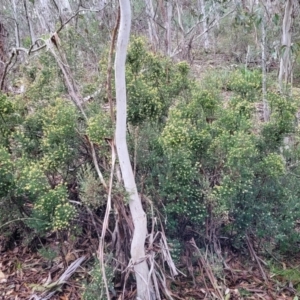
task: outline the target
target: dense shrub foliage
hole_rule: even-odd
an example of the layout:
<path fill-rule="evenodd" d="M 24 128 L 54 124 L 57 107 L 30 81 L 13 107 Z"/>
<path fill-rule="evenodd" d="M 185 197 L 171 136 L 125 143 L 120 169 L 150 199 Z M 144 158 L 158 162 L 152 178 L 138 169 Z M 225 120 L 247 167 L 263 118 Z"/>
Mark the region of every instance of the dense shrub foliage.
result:
<path fill-rule="evenodd" d="M 149 176 L 156 176 L 150 180 L 153 185 L 152 191 L 157 190 L 153 197 L 160 197 L 167 216 L 170 233 L 176 234 L 185 225 L 196 226 L 200 232 L 205 230 L 208 221 L 214 220 L 222 232 L 237 241 L 251 233 L 259 237 L 278 242 L 283 248 L 297 241 L 299 236 L 295 230 L 296 220 L 300 217 L 297 201 L 299 190 L 293 183 L 295 179 L 294 171 L 298 168 L 296 162 L 292 173 L 289 161 L 296 159 L 297 143 L 293 141 L 288 145 L 284 144 L 285 137 L 289 136 L 297 139 L 297 129 L 295 121 L 296 100 L 269 92 L 268 97 L 272 111 L 270 123 L 258 123 L 259 114 L 254 104 L 261 98 L 260 85 L 261 77 L 258 71 L 233 70 L 229 75 L 227 81 L 219 82 L 209 82 L 214 76 L 203 80 L 203 85 L 190 84 L 188 93 L 181 96 L 169 111 L 168 119 L 158 137 L 151 135 L 151 144 L 158 142 L 159 146 L 154 149 L 159 157 L 156 161 L 164 164 L 157 172 L 152 172 L 153 166 L 149 165 Z M 232 92 L 230 99 L 223 99 L 228 90 Z M 215 86 L 219 89 L 207 89 L 208 86 Z"/>
<path fill-rule="evenodd" d="M 207 232 L 213 228 L 215 234 L 223 234 L 238 246 L 247 233 L 276 243 L 284 251 L 290 250 L 291 246 L 299 242 L 299 235 L 295 227 L 300 215 L 299 204 L 300 188 L 297 182 L 299 175 L 299 130 L 295 117 L 298 99 L 277 94 L 270 90 L 267 96 L 271 110 L 270 122 L 260 122 L 259 102 L 261 98 L 261 75 L 258 70 L 238 69 L 227 71 L 209 72 L 200 83 L 191 78 L 188 65 L 182 62 L 177 64 L 160 55 L 149 52 L 145 41 L 140 38 L 133 38 L 128 53 L 126 76 L 128 88 L 128 140 L 139 189 L 150 198 L 165 218 L 168 234 L 178 244 L 186 237 L 188 228 L 192 228 L 198 238 L 208 238 Z M 95 211 L 105 206 L 106 193 L 99 182 L 92 165 L 90 142 L 94 143 L 104 177 L 109 177 L 110 155 L 108 141 L 113 138 L 114 130 L 111 118 L 103 107 L 107 100 L 103 93 L 85 105 L 87 122 L 82 117 L 73 104 L 63 97 L 64 91 L 53 60 L 45 54 L 39 58 L 44 67 L 41 71 L 32 66 L 24 70 L 27 91 L 22 97 L 0 95 L 0 159 L 1 163 L 0 174 L 0 223 L 5 224 L 12 219 L 23 220 L 24 224 L 39 234 L 68 229 L 84 207 Z M 115 194 L 124 194 L 120 188 L 116 188 Z M 73 203 L 82 204 L 80 209 Z M 99 65 L 106 66 L 104 60 Z"/>
<path fill-rule="evenodd" d="M 38 232 L 44 232 L 63 229 L 68 227 L 70 221 L 76 216 L 76 209 L 68 202 L 68 191 L 65 184 L 67 175 L 75 160 L 78 145 L 75 141 L 77 137 L 76 130 L 77 113 L 74 107 L 65 103 L 60 98 L 52 103 L 34 112 L 15 110 L 7 111 L 7 118 L 15 121 L 11 126 L 6 140 L 1 147 L 1 196 L 4 200 L 1 204 L 7 208 L 3 208 L 3 222 L 8 220 L 15 214 L 11 211 L 17 210 L 26 220 L 27 224 Z M 12 108 L 15 100 L 2 96 L 2 104 L 9 103 Z M 22 117 L 15 119 L 14 115 L 27 114 Z"/>

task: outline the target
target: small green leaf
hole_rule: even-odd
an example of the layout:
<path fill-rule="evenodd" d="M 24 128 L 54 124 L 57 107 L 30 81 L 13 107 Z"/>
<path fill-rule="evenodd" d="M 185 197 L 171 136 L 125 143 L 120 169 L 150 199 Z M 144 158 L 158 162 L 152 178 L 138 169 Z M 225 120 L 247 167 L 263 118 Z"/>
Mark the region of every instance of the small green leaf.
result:
<path fill-rule="evenodd" d="M 278 25 L 279 23 L 279 15 L 277 14 L 275 14 L 273 18 L 273 22 L 276 24 L 274 25 Z"/>

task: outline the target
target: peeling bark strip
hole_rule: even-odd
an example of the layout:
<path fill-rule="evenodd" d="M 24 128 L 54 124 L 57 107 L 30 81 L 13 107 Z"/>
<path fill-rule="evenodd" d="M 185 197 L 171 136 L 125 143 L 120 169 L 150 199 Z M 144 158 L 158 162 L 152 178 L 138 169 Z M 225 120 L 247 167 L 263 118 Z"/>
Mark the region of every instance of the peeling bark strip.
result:
<path fill-rule="evenodd" d="M 133 172 L 130 161 L 126 139 L 126 116 L 127 114 L 125 72 L 125 64 L 130 34 L 131 24 L 131 13 L 130 0 L 120 0 L 120 13 L 121 17 L 117 43 L 115 63 L 116 106 L 117 108 L 116 121 L 116 146 L 124 185 L 130 199 L 129 206 L 134 225 L 134 230 L 131 247 L 131 259 L 133 264 L 136 277 L 137 289 L 137 299 L 149 300 L 154 298 L 152 284 L 149 278 L 149 270 L 145 255 L 145 241 L 147 233 L 147 219 L 138 194 Z"/>

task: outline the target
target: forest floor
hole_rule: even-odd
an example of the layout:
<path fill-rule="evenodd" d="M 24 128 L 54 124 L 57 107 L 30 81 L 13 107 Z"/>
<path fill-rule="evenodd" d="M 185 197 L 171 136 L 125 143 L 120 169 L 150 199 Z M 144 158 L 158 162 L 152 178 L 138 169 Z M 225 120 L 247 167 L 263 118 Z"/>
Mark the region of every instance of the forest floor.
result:
<path fill-rule="evenodd" d="M 89 272 L 93 256 L 93 252 L 98 242 L 94 239 L 79 239 L 71 245 L 66 245 L 59 255 L 50 260 L 40 250 L 34 249 L 36 245 L 31 244 L 26 246 L 21 242 L 0 238 L 0 300 L 50 299 L 59 300 L 71 300 L 82 299 L 83 286 L 89 279 Z M 179 275 L 174 281 L 168 280 L 168 285 L 173 294 L 174 299 L 222 299 L 226 300 L 253 299 L 278 300 L 289 299 L 294 300 L 298 299 L 296 287 L 299 282 L 288 272 L 289 276 L 277 273 L 273 273 L 263 259 L 257 255 L 251 260 L 249 256 L 226 251 L 222 255 L 226 258 L 221 265 L 217 263 L 212 263 L 208 257 L 203 257 L 200 263 L 196 261 L 191 266 L 181 267 L 182 272 L 187 276 Z M 65 271 L 75 260 L 82 256 L 86 258 L 75 270 L 71 277 L 58 286 L 56 283 Z M 111 299 L 135 299 L 135 290 L 127 290 L 123 297 L 121 288 L 116 287 L 115 294 Z M 296 270 L 300 261 L 286 259 L 280 262 L 283 270 Z M 44 247 L 58 251 L 58 241 L 53 235 L 43 242 Z M 52 291 L 56 292 L 49 298 L 39 296 L 48 294 Z M 260 261 L 258 265 L 256 258 Z"/>

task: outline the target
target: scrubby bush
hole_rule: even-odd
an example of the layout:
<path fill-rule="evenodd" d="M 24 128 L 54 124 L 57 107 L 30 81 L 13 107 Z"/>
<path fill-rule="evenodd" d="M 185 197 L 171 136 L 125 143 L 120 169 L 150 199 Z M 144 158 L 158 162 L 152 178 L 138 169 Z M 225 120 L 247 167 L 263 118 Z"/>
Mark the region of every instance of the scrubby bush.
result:
<path fill-rule="evenodd" d="M 85 284 L 84 283 L 84 288 L 83 299 L 86 300 L 92 300 L 97 298 L 106 299 L 107 299 L 106 294 L 105 287 L 103 279 L 102 271 L 99 264 L 99 261 L 96 261 L 93 267 L 90 272 L 90 281 Z M 113 289 L 113 285 L 112 283 L 114 275 L 112 267 L 106 264 L 105 269 L 106 278 L 109 289 Z"/>
<path fill-rule="evenodd" d="M 244 69 L 239 69 L 235 70 L 229 74 L 229 76 L 226 88 L 231 91 L 235 92 L 243 98 L 250 101 L 255 102 L 253 101 L 258 100 L 258 95 L 259 97 L 262 83 L 262 77 L 261 72 L 257 70 L 252 71 L 242 68 Z"/>
<path fill-rule="evenodd" d="M 164 166 L 150 175 L 157 177 L 151 181 L 157 188 L 156 192 L 162 200 L 167 218 L 167 228 L 172 235 L 182 229 L 184 225 L 193 224 L 201 231 L 206 220 L 213 220 L 225 234 L 237 241 L 242 239 L 247 234 L 252 233 L 261 238 L 267 239 L 271 236 L 282 248 L 289 243 L 299 242 L 299 235 L 295 229 L 296 220 L 300 217 L 297 201 L 300 189 L 294 185 L 292 180 L 287 184 L 290 177 L 287 159 L 291 160 L 291 153 L 282 153 L 283 139 L 288 134 L 295 134 L 295 105 L 292 99 L 288 99 L 283 96 L 270 94 L 268 96 L 272 113 L 270 122 L 257 124 L 253 102 L 260 98 L 260 76 L 257 71 L 250 71 L 246 74 L 233 70 L 230 78 L 240 78 L 241 82 L 230 83 L 233 94 L 229 100 L 222 101 L 222 88 L 209 92 L 204 88 L 191 85 L 186 98 L 178 98 L 177 104 L 170 109 L 167 121 L 157 140 L 161 146 L 154 149 Z M 220 222 L 225 216 L 226 220 Z"/>
<path fill-rule="evenodd" d="M 14 120 L 0 148 L 1 164 L 0 172 L 1 182 L 0 194 L 2 201 L 3 213 L 0 222 L 5 223 L 14 215 L 13 211 L 19 212 L 28 226 L 41 233 L 54 230 L 61 230 L 69 227 L 71 220 L 76 216 L 76 209 L 68 202 L 68 191 L 65 184 L 68 179 L 69 169 L 76 158 L 79 147 L 76 127 L 78 116 L 74 107 L 61 99 L 56 100 L 36 109 L 33 114 L 28 106 L 26 110 L 20 106 L 13 110 L 15 99 L 6 99 L 2 96 L 2 104 L 9 108 L 5 110 L 7 119 Z M 20 116 L 15 119 L 15 115 Z"/>
<path fill-rule="evenodd" d="M 146 42 L 140 38 L 134 38 L 129 48 L 126 73 L 128 100 L 128 142 L 139 190 L 150 197 L 165 219 L 168 235 L 177 240 L 183 238 L 186 226 L 194 227 L 199 235 L 204 234 L 204 223 L 207 231 L 213 223 L 214 232 L 221 232 L 240 242 L 244 236 L 250 233 L 267 240 L 271 236 L 283 250 L 287 250 L 287 245 L 299 243 L 299 235 L 295 228 L 296 221 L 300 218 L 298 203 L 300 191 L 296 182 L 300 172 L 298 165 L 300 154 L 295 116 L 297 106 L 293 98 L 268 92 L 267 98 L 270 104 L 271 116 L 269 122 L 261 123 L 257 122 L 256 102 L 261 100 L 261 73 L 256 70 L 239 69 L 226 72 L 226 76 L 208 75 L 200 84 L 190 78 L 188 65 L 184 63 L 174 64 L 167 58 L 146 51 Z M 44 96 L 43 91 L 49 91 L 49 85 L 56 71 L 52 60 L 45 55 L 48 67 L 34 75 L 31 69 L 28 73 L 29 88 L 23 100 L 0 95 L 0 114 L 2 118 L 0 153 L 1 163 L 0 174 L 1 186 L 0 195 L 5 210 L 12 204 L 22 217 L 28 218 L 26 224 L 39 233 L 66 229 L 76 216 L 76 209 L 70 202 L 70 185 L 78 187 L 78 201 L 96 211 L 105 206 L 106 196 L 91 165 L 90 146 L 94 142 L 105 177 L 110 163 L 110 150 L 107 141 L 113 139 L 114 132 L 111 117 L 102 107 L 105 98 L 86 104 L 87 122 L 82 118 L 74 105 L 52 93 Z M 293 150 L 284 145 L 284 138 L 288 135 L 294 137 Z M 1 223 L 7 222 L 7 215 L 1 214 Z M 104 59 L 100 64 L 105 67 Z"/>
<path fill-rule="evenodd" d="M 169 59 L 152 53 L 146 50 L 147 45 L 144 39 L 138 37 L 133 39 L 128 50 L 126 76 L 128 100 L 128 122 L 134 125 L 138 125 L 146 121 L 152 121 L 161 122 L 163 118 L 167 116 L 167 111 L 175 97 L 187 88 L 189 84 L 188 75 L 189 68 L 187 64 L 183 62 L 174 65 Z"/>

